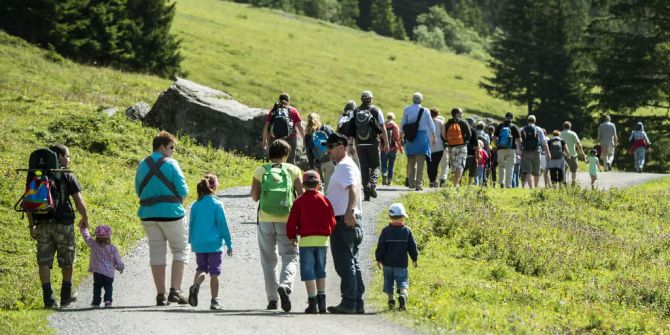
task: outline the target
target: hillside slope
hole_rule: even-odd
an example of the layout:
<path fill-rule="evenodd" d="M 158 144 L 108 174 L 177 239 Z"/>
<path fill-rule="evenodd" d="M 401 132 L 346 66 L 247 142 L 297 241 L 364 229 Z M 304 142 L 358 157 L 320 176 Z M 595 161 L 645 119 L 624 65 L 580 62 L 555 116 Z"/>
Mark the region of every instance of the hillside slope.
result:
<path fill-rule="evenodd" d="M 477 86 L 482 77 L 490 73 L 483 62 L 466 57 L 442 52 L 356 30 L 286 13 L 215 0 L 179 0 L 172 31 L 182 38 L 182 52 L 186 58 L 182 65 L 190 79 L 230 93 L 245 104 L 256 107 L 270 106 L 281 91 L 289 92 L 295 104 L 305 117 L 309 112 L 323 113 L 331 122 L 349 99 L 357 100 L 362 89 L 372 89 L 376 102 L 384 111 L 394 111 L 399 118 L 403 107 L 410 103 L 413 91 L 423 92 L 426 106 L 437 106 L 445 112 L 456 106 L 464 107 L 470 112 L 501 116 L 507 111 L 523 112 L 523 108 L 490 97 Z"/>

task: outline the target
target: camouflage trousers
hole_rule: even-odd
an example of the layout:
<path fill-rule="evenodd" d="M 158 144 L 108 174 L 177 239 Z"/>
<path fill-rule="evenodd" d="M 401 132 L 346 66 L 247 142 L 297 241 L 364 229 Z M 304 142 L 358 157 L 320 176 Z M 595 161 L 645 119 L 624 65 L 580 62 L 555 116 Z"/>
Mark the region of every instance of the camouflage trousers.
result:
<path fill-rule="evenodd" d="M 37 261 L 38 265 L 52 267 L 53 263 L 54 255 L 57 254 L 57 260 L 60 268 L 72 266 L 75 260 L 76 254 L 74 224 L 44 223 L 36 226 L 37 254 Z"/>

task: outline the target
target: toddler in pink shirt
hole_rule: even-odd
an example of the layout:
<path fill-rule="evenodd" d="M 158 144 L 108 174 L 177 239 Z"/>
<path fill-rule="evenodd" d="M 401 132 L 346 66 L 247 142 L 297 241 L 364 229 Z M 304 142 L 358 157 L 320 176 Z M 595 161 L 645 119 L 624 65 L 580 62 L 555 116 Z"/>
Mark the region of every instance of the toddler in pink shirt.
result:
<path fill-rule="evenodd" d="M 102 287 L 105 291 L 104 298 L 105 307 L 111 307 L 114 275 L 117 269 L 121 274 L 124 269 L 124 264 L 121 259 L 117 248 L 111 244 L 111 227 L 107 225 L 101 225 L 96 227 L 95 232 L 95 241 L 90 235 L 87 227 L 80 225 L 80 231 L 84 240 L 91 250 L 89 265 L 89 272 L 93 273 L 94 281 L 92 306 L 99 307 L 101 303 L 101 299 Z"/>

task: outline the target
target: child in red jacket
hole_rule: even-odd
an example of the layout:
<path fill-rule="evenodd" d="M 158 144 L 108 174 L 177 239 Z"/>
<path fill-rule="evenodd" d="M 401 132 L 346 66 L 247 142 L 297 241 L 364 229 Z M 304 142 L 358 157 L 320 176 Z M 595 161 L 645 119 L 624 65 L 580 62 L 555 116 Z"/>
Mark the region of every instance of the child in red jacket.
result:
<path fill-rule="evenodd" d="M 305 314 L 326 313 L 325 279 L 326 275 L 325 269 L 326 263 L 326 257 L 329 237 L 335 225 L 334 210 L 329 200 L 320 192 L 321 182 L 318 172 L 311 170 L 304 173 L 302 182 L 305 192 L 294 202 L 290 212 L 286 228 L 287 237 L 299 246 L 301 280 L 305 282 L 308 298 L 308 305 Z M 296 236 L 300 236 L 299 241 Z"/>

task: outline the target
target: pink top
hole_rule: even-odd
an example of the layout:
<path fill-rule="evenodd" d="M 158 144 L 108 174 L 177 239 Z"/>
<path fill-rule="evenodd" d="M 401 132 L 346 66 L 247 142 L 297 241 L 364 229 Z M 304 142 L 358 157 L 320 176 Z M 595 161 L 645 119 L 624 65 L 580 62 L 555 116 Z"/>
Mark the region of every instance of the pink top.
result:
<path fill-rule="evenodd" d="M 98 273 L 113 278 L 115 273 L 115 269 L 122 273 L 125 266 L 121 259 L 117 248 L 111 244 L 101 244 L 96 242 L 90 235 L 87 228 L 80 227 L 80 231 L 84 240 L 91 250 L 89 265 L 89 272 L 94 273 Z"/>
<path fill-rule="evenodd" d="M 480 148 L 481 156 L 481 157 L 478 162 L 477 162 L 479 166 L 485 166 L 488 159 L 488 154 L 485 150 L 481 149 Z"/>
<path fill-rule="evenodd" d="M 295 107 L 291 106 L 288 106 L 289 116 L 291 119 L 294 125 L 296 125 L 300 124 L 302 122 L 301 117 L 298 111 Z M 267 115 L 266 120 L 266 124 L 269 124 L 272 120 L 272 110 L 271 108 Z M 294 126 L 293 131 L 288 137 L 296 137 L 296 127 Z"/>

